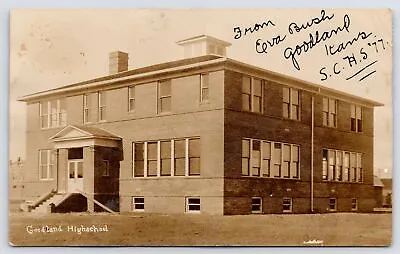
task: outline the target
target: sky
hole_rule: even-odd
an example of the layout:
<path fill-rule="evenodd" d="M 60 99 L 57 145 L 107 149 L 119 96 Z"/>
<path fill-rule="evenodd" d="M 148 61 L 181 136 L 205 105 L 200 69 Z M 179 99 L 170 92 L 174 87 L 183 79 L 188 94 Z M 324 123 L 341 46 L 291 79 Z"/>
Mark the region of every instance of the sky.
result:
<path fill-rule="evenodd" d="M 212 10 L 202 9 L 170 10 L 166 9 L 152 10 L 88 10 L 15 10 L 11 13 L 10 34 L 10 159 L 15 160 L 18 156 L 25 157 L 26 107 L 24 103 L 15 101 L 21 96 L 101 76 L 108 75 L 108 53 L 117 50 L 129 52 L 129 69 L 183 58 L 183 49 L 175 42 L 194 36 L 204 34 L 219 38 L 232 44 L 227 51 L 227 57 L 246 63 L 380 102 L 385 105 L 375 109 L 374 131 L 374 162 L 375 174 L 385 177 L 391 175 L 392 165 L 392 55 L 392 33 L 391 14 L 388 9 L 343 10 L 326 9 L 323 16 L 320 9 L 297 10 L 293 9 L 256 9 L 238 10 L 228 9 Z M 309 41 L 311 32 L 315 43 L 317 30 L 321 38 L 324 31 L 328 32 L 339 27 L 343 30 L 310 47 L 303 46 L 304 41 Z M 358 37 L 359 39 L 338 53 L 327 55 L 325 45 L 331 46 L 334 52 L 340 44 Z M 286 60 L 285 55 L 290 53 L 289 48 L 295 49 L 297 44 L 301 49 L 301 54 L 295 56 L 301 70 L 296 69 L 290 57 Z M 293 28 L 291 34 L 288 28 L 291 23 L 296 23 L 299 28 L 308 21 L 312 25 L 297 32 Z M 347 79 L 353 74 L 374 61 L 378 61 L 353 78 Z M 265 52 L 260 53 L 262 46 L 256 47 L 256 41 L 266 43 Z M 369 70 L 377 71 L 359 82 Z M 255 24 L 261 24 L 270 21 L 269 25 L 255 28 Z M 371 34 L 364 40 L 357 35 L 362 32 L 366 35 Z M 354 53 L 357 64 L 349 62 Z M 333 74 L 333 66 L 341 73 Z M 236 39 L 239 29 L 242 33 L 240 38 Z"/>

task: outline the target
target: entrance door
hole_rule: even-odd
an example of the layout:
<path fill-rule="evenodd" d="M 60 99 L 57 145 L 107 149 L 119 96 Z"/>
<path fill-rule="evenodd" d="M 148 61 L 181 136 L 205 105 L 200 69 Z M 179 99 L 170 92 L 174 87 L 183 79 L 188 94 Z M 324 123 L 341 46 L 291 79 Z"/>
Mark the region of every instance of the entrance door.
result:
<path fill-rule="evenodd" d="M 68 160 L 68 192 L 77 192 L 77 190 L 83 191 L 83 160 L 79 159 L 77 160 Z"/>

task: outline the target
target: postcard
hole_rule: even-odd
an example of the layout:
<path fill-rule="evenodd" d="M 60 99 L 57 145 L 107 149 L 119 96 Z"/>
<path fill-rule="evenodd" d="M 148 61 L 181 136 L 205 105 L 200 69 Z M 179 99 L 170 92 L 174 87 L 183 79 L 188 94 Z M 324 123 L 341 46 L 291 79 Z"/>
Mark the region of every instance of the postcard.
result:
<path fill-rule="evenodd" d="M 12 246 L 390 246 L 392 236 L 392 13 L 390 9 L 348 9 L 308 8 L 304 9 L 53 9 L 15 9 L 10 12 L 10 130 L 9 195 L 9 241 Z"/>

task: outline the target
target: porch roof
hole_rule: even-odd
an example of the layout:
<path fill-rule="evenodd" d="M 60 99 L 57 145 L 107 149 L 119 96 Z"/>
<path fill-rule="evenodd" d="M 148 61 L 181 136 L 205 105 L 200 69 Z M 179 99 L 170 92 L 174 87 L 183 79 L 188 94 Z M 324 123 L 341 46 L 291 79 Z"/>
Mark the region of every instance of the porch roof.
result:
<path fill-rule="evenodd" d="M 69 125 L 50 138 L 51 141 L 55 142 L 55 148 L 67 148 L 87 146 L 97 145 L 104 146 L 114 147 L 118 147 L 120 142 L 122 138 L 108 131 L 98 127 Z"/>

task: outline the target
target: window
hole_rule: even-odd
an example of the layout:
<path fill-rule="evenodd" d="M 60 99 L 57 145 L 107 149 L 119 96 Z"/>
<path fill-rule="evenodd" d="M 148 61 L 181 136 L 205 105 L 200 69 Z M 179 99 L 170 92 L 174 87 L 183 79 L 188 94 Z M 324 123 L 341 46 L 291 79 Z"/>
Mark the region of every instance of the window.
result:
<path fill-rule="evenodd" d="M 205 102 L 209 100 L 209 75 L 208 73 L 206 74 L 201 74 L 200 77 L 200 102 Z"/>
<path fill-rule="evenodd" d="M 290 198 L 283 198 L 282 206 L 283 210 L 283 212 L 292 212 L 292 199 Z"/>
<path fill-rule="evenodd" d="M 335 151 L 333 150 L 328 150 L 328 165 L 329 163 L 328 172 L 328 179 L 329 181 L 333 181 L 336 179 L 335 170 L 336 172 L 335 165 L 336 161 L 335 156 Z"/>
<path fill-rule="evenodd" d="M 271 173 L 270 171 L 271 155 L 271 142 L 267 142 L 263 141 L 262 144 L 262 159 L 263 157 L 262 166 L 262 176 L 266 177 L 270 177 Z"/>
<path fill-rule="evenodd" d="M 361 153 L 348 152 L 337 150 L 323 149 L 322 162 L 322 170 L 323 180 L 335 181 L 354 182 L 362 182 L 362 178 Z"/>
<path fill-rule="evenodd" d="M 357 182 L 357 168 L 356 153 L 350 153 L 350 181 L 353 182 Z"/>
<path fill-rule="evenodd" d="M 132 86 L 128 87 L 128 111 L 131 112 L 135 110 L 135 88 L 136 90 L 135 86 Z"/>
<path fill-rule="evenodd" d="M 171 174 L 171 141 L 161 141 L 160 144 L 160 157 L 161 175 L 164 176 L 170 176 Z"/>
<path fill-rule="evenodd" d="M 357 164 L 358 178 L 358 182 L 363 182 L 363 176 L 362 159 L 362 155 L 361 153 L 357 153 Z"/>
<path fill-rule="evenodd" d="M 349 180 L 349 176 L 350 176 L 349 172 L 350 160 L 350 156 L 349 152 L 345 152 L 344 155 L 343 176 L 343 181 L 348 182 Z"/>
<path fill-rule="evenodd" d="M 157 142 L 148 142 L 147 145 L 147 176 L 157 176 L 157 156 L 158 158 L 157 151 Z"/>
<path fill-rule="evenodd" d="M 133 197 L 133 211 L 138 212 L 143 212 L 144 210 L 144 197 Z"/>
<path fill-rule="evenodd" d="M 106 91 L 100 91 L 102 92 L 98 92 L 98 115 L 99 121 L 102 121 L 106 119 Z"/>
<path fill-rule="evenodd" d="M 174 176 L 200 176 L 200 165 L 201 155 L 200 138 L 183 138 L 185 139 L 152 141 L 134 143 L 132 144 L 133 156 L 133 177 L 151 177 Z"/>
<path fill-rule="evenodd" d="M 299 178 L 300 167 L 299 166 L 299 161 L 300 155 L 299 146 L 295 145 L 292 145 L 291 148 L 292 148 L 292 152 L 290 172 L 290 176 L 293 178 Z"/>
<path fill-rule="evenodd" d="M 360 132 L 362 132 L 362 107 L 360 106 L 355 105 L 351 105 L 351 131 Z"/>
<path fill-rule="evenodd" d="M 242 175 L 249 176 L 250 160 L 250 140 L 244 139 L 242 141 Z"/>
<path fill-rule="evenodd" d="M 199 213 L 201 209 L 201 207 L 200 198 L 190 197 L 189 196 L 186 200 L 186 212 L 190 212 Z"/>
<path fill-rule="evenodd" d="M 274 143 L 273 156 L 273 161 L 274 165 L 273 166 L 274 168 L 273 173 L 274 171 L 273 176 L 279 178 L 281 177 L 281 153 L 282 155 L 281 147 L 282 147 L 280 143 Z"/>
<path fill-rule="evenodd" d="M 181 140 L 175 140 L 175 151 L 174 153 L 175 157 L 174 162 L 175 168 L 174 175 L 177 176 L 185 176 L 185 166 L 186 150 L 185 139 Z"/>
<path fill-rule="evenodd" d="M 103 176 L 110 176 L 110 172 L 109 161 L 107 160 L 103 160 Z"/>
<path fill-rule="evenodd" d="M 47 149 L 45 150 L 39 150 L 39 179 L 44 180 L 53 179 L 53 174 L 52 176 L 53 171 L 53 167 L 55 167 L 55 160 L 56 160 L 54 151 Z"/>
<path fill-rule="evenodd" d="M 298 145 L 252 139 L 246 139 L 248 138 L 242 140 L 242 175 L 245 176 L 266 177 L 283 178 L 299 178 L 300 160 L 299 149 Z"/>
<path fill-rule="evenodd" d="M 40 123 L 40 127 L 43 128 L 50 128 L 66 126 L 67 122 L 66 106 L 66 99 L 58 99 L 60 100 L 56 100 L 40 102 L 39 107 Z"/>
<path fill-rule="evenodd" d="M 171 80 L 167 80 L 163 81 L 160 81 L 158 84 L 158 113 L 171 112 L 172 104 L 171 84 Z"/>
<path fill-rule="evenodd" d="M 293 88 L 283 87 L 283 117 L 286 118 L 294 120 L 300 120 L 300 105 L 299 101 L 300 101 L 298 89 Z"/>
<path fill-rule="evenodd" d="M 330 198 L 329 201 L 329 211 L 336 211 L 337 209 L 337 202 L 336 198 Z"/>
<path fill-rule="evenodd" d="M 251 152 L 252 158 L 252 166 L 251 175 L 254 176 L 260 176 L 261 160 L 261 142 L 258 140 L 252 140 L 252 154 Z"/>
<path fill-rule="evenodd" d="M 100 113 L 100 108 L 99 99 L 101 96 L 98 92 L 94 93 L 84 94 L 83 99 L 84 117 L 83 121 L 85 122 L 83 123 L 90 123 L 95 122 L 98 120 L 98 116 Z"/>
<path fill-rule="evenodd" d="M 262 213 L 262 198 L 260 197 L 253 197 L 252 200 L 252 204 L 251 209 L 252 213 Z"/>
<path fill-rule="evenodd" d="M 251 77 L 245 76 L 243 76 L 242 83 L 242 110 L 247 111 L 259 113 L 263 113 L 263 81 L 259 79 Z"/>
<path fill-rule="evenodd" d="M 328 180 L 328 151 L 327 149 L 323 149 L 323 157 L 322 161 L 323 175 L 322 173 L 323 180 Z"/>
<path fill-rule="evenodd" d="M 332 127 L 336 127 L 337 125 L 337 100 L 329 98 L 325 98 L 324 96 L 323 101 L 323 125 L 325 126 Z"/>
<path fill-rule="evenodd" d="M 134 177 L 144 177 L 144 151 L 145 153 L 144 147 L 144 143 L 134 143 L 134 154 L 133 159 L 134 157 L 134 164 L 133 162 L 134 168 Z"/>
<path fill-rule="evenodd" d="M 357 211 L 358 209 L 358 200 L 356 198 L 352 198 L 352 205 L 351 210 L 353 211 Z"/>
<path fill-rule="evenodd" d="M 189 175 L 200 175 L 200 152 L 201 148 L 200 147 L 200 139 L 198 138 L 194 138 L 196 139 L 190 139 L 188 140 L 189 144 Z"/>

